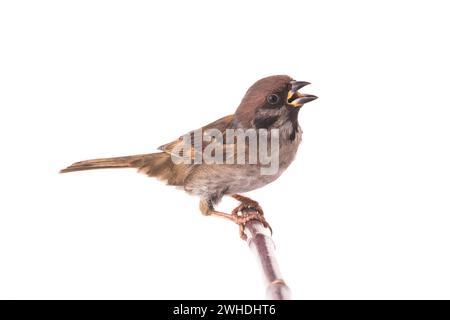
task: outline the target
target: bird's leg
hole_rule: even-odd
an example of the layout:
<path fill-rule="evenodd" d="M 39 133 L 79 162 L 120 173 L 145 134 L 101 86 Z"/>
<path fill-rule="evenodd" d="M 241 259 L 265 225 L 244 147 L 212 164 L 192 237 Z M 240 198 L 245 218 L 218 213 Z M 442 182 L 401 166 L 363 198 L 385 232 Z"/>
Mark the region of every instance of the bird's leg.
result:
<path fill-rule="evenodd" d="M 200 202 L 199 207 L 203 215 L 220 217 L 223 218 L 227 219 L 236 223 L 239 224 L 241 238 L 243 238 L 244 239 L 242 235 L 246 236 L 245 235 L 244 230 L 244 225 L 238 223 L 237 219 L 237 215 L 229 214 L 218 211 L 215 210 L 213 205 L 211 202 L 202 199 Z"/>
<path fill-rule="evenodd" d="M 215 210 L 213 204 L 210 202 L 206 200 L 201 200 L 199 206 L 200 210 L 203 215 L 210 216 L 215 216 L 224 218 L 232 221 L 235 222 L 235 218 L 230 214 L 225 213 L 218 211 Z"/>
<path fill-rule="evenodd" d="M 240 237 L 244 240 L 248 239 L 244 232 L 246 223 L 252 220 L 257 220 L 259 221 L 272 232 L 271 228 L 264 218 L 262 209 L 257 202 L 249 198 L 239 195 L 233 195 L 233 197 L 241 202 L 241 204 L 233 210 L 231 214 L 224 213 L 219 211 L 216 211 L 211 203 L 206 200 L 200 200 L 200 211 L 205 215 L 214 216 L 224 218 L 233 222 L 239 225 L 239 229 Z M 252 210 L 256 212 L 247 213 L 247 211 Z"/>

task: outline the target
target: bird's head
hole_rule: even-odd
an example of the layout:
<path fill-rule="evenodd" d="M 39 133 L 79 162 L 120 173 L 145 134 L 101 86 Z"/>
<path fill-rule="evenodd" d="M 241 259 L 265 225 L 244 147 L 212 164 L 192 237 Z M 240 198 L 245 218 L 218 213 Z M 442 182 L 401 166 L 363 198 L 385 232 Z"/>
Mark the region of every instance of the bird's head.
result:
<path fill-rule="evenodd" d="M 276 75 L 267 77 L 259 80 L 250 87 L 241 102 L 234 115 L 234 121 L 237 126 L 245 128 L 279 128 L 285 123 L 290 122 L 296 125 L 298 124 L 297 119 L 299 109 L 306 103 L 315 100 L 317 97 L 313 95 L 305 94 L 299 92 L 300 89 L 309 84 L 308 82 L 294 80 L 290 77 L 285 75 Z"/>

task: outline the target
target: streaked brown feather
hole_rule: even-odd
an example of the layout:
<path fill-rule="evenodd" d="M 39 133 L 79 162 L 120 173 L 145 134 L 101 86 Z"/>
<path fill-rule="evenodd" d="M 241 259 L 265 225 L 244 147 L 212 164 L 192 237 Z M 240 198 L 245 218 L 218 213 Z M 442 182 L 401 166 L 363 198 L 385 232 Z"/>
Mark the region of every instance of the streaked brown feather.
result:
<path fill-rule="evenodd" d="M 182 158 L 183 157 L 187 157 L 192 160 L 194 160 L 197 154 L 204 151 L 205 147 L 211 143 L 207 141 L 203 141 L 202 148 L 201 150 L 194 148 L 194 132 L 197 130 L 193 130 L 186 134 L 191 136 L 191 146 L 189 154 L 184 154 L 183 150 L 184 150 L 183 146 L 184 142 L 183 138 L 184 136 L 179 137 L 178 139 L 158 147 L 158 149 L 173 156 Z M 226 129 L 232 128 L 232 126 L 234 115 L 229 115 L 208 124 L 201 128 L 202 132 L 205 132 L 206 130 L 213 129 L 219 130 L 224 137 Z M 225 155 L 226 150 L 224 150 Z"/>

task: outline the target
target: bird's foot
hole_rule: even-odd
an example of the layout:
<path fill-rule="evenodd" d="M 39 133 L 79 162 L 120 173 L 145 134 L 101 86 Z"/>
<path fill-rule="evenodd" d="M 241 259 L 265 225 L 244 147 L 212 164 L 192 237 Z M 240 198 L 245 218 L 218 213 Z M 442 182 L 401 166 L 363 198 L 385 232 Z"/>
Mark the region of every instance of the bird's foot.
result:
<path fill-rule="evenodd" d="M 256 220 L 260 222 L 264 227 L 269 228 L 272 234 L 272 229 L 265 219 L 264 217 L 264 213 L 260 205 L 255 201 L 249 198 L 237 194 L 232 197 L 241 202 L 232 212 L 231 214 L 221 212 L 215 210 L 211 204 L 204 200 L 200 200 L 200 209 L 203 214 L 209 216 L 214 216 L 224 218 L 233 222 L 239 225 L 239 230 L 240 236 L 243 240 L 247 240 L 247 237 L 245 233 L 245 224 L 252 220 Z"/>
<path fill-rule="evenodd" d="M 261 213 L 253 209 L 244 209 L 243 211 L 239 211 L 239 213 L 232 213 L 231 216 L 234 222 L 239 225 L 239 231 L 241 239 L 246 240 L 247 240 L 247 236 L 245 233 L 245 229 L 246 223 L 250 222 L 248 221 L 256 220 L 262 223 L 262 224 L 265 228 L 269 228 L 269 229 L 272 234 L 272 229 Z M 247 211 L 251 210 L 251 212 Z"/>
<path fill-rule="evenodd" d="M 243 210 L 248 209 L 246 210 L 252 209 L 258 212 L 262 215 L 264 215 L 264 212 L 261 206 L 260 206 L 258 202 L 250 198 L 237 194 L 233 194 L 232 197 L 240 202 L 241 202 L 240 205 L 233 210 L 232 213 L 236 213 Z"/>
<path fill-rule="evenodd" d="M 257 201 L 248 198 L 241 195 L 236 194 L 231 196 L 241 202 L 236 208 L 232 210 L 231 216 L 234 222 L 239 225 L 240 236 L 243 240 L 247 240 L 247 236 L 244 231 L 245 231 L 245 224 L 252 220 L 256 220 L 262 223 L 264 227 L 269 229 L 272 234 L 272 228 L 265 219 L 263 210 Z"/>

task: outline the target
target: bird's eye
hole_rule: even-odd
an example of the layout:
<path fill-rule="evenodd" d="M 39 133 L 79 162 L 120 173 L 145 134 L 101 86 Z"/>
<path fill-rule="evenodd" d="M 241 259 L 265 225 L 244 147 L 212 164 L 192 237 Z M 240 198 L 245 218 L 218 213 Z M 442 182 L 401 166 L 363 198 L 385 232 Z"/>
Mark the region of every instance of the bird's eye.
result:
<path fill-rule="evenodd" d="M 269 95 L 268 95 L 266 99 L 267 99 L 267 102 L 271 105 L 275 105 L 279 103 L 280 99 L 280 97 L 276 94 L 271 94 Z"/>

